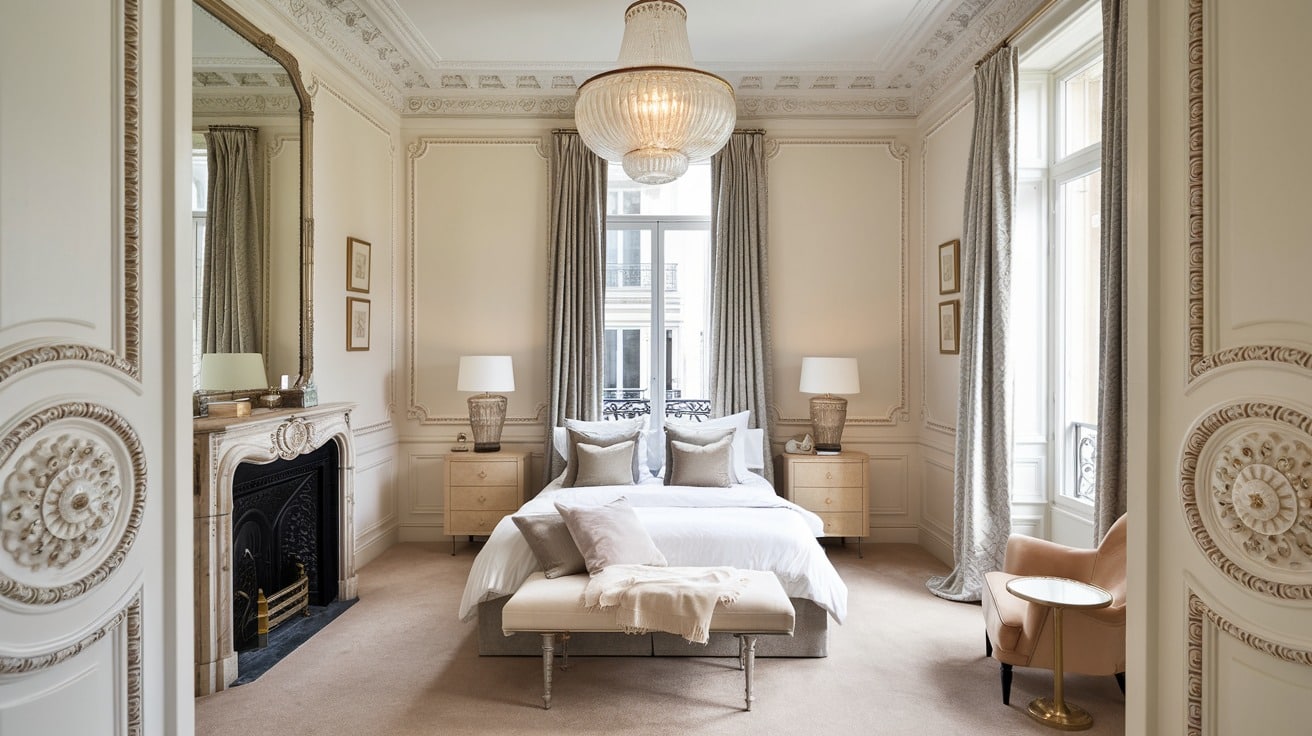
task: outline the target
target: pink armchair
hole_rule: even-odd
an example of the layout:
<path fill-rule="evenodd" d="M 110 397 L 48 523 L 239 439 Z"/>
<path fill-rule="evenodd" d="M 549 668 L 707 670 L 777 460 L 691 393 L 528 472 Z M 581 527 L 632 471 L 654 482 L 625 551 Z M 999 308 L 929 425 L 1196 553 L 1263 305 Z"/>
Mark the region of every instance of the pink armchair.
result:
<path fill-rule="evenodd" d="M 986 628 L 986 654 L 999 660 L 1004 705 L 1009 703 L 1013 666 L 1053 668 L 1052 609 L 1020 599 L 1006 590 L 1006 582 L 1021 576 L 1057 576 L 1094 584 L 1107 590 L 1114 598 L 1109 608 L 1066 611 L 1063 624 L 1063 671 L 1092 675 L 1114 675 L 1124 693 L 1126 606 L 1126 519 L 1123 515 L 1112 526 L 1097 549 L 1079 549 L 1020 535 L 1012 535 L 1008 540 L 1003 570 L 986 573 L 982 599 Z"/>

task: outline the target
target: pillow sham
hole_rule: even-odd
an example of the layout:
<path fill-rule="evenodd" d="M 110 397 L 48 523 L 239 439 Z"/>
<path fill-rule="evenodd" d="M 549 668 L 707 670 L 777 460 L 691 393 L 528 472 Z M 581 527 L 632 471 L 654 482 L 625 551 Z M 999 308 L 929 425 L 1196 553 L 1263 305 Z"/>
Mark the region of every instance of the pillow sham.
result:
<path fill-rule="evenodd" d="M 607 446 L 579 442 L 574 446 L 578 468 L 572 487 L 583 487 L 609 485 L 634 485 L 633 463 L 636 453 L 636 441 L 630 440 Z"/>
<path fill-rule="evenodd" d="M 576 482 L 579 466 L 576 447 L 580 442 L 601 447 L 608 447 L 631 440 L 637 446 L 642 430 L 636 426 L 618 430 L 613 429 L 606 433 L 587 432 L 567 428 L 566 466 L 562 479 L 561 487 L 573 487 Z M 637 483 L 640 478 L 640 465 L 636 451 L 630 456 L 630 472 L 627 484 Z"/>
<path fill-rule="evenodd" d="M 670 461 L 667 467 L 667 483 L 671 485 L 709 487 L 729 487 L 733 481 L 730 471 L 733 446 L 731 436 L 705 445 L 697 445 L 675 440 L 670 443 Z"/>
<path fill-rule="evenodd" d="M 546 513 L 538 514 L 512 515 L 512 520 L 519 529 L 541 566 L 547 579 L 584 572 L 587 568 L 583 558 L 562 517 L 557 514 Z"/>
<path fill-rule="evenodd" d="M 731 427 L 736 430 L 733 445 L 733 468 L 734 482 L 743 482 L 753 467 L 764 468 L 763 436 L 751 437 L 748 433 L 751 413 L 749 409 L 734 414 L 698 422 L 681 422 L 677 420 L 667 421 L 665 425 L 667 429 L 672 425 L 684 428 L 720 428 Z M 758 446 L 752 447 L 753 441 Z M 668 442 L 665 449 L 668 451 Z"/>
<path fill-rule="evenodd" d="M 555 506 L 564 520 L 591 576 L 611 565 L 620 564 L 637 564 L 657 566 L 667 566 L 666 558 L 657 548 L 626 497 L 622 496 L 604 505 L 585 505 L 556 502 Z"/>
<path fill-rule="evenodd" d="M 641 482 L 646 461 L 645 457 L 647 453 L 647 417 L 636 417 L 631 419 L 596 421 L 587 421 L 571 419 L 563 419 L 563 426 L 553 428 L 552 439 L 552 448 L 565 467 L 564 474 L 571 478 L 576 474 L 569 469 L 571 457 L 569 431 L 574 430 L 589 435 L 590 439 L 584 440 L 592 444 L 598 444 L 596 437 L 609 437 L 616 434 L 626 434 L 631 430 L 639 430 L 637 452 L 639 472 L 635 473 L 634 482 Z"/>
<path fill-rule="evenodd" d="M 727 439 L 732 447 L 732 439 L 738 430 L 732 427 L 706 427 L 665 423 L 665 462 L 664 481 L 666 485 L 675 485 L 673 479 L 677 474 L 677 458 L 672 451 L 672 445 L 675 441 L 693 445 L 702 446 Z M 725 467 L 730 475 L 730 483 L 738 482 L 731 461 L 732 451 Z"/>

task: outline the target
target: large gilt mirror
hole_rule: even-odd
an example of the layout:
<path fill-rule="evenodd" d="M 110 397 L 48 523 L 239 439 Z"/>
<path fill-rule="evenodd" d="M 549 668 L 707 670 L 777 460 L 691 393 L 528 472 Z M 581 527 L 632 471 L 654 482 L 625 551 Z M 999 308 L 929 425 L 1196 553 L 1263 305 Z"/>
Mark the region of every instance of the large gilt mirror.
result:
<path fill-rule="evenodd" d="M 193 324 L 193 388 L 203 395 L 209 387 L 201 385 L 201 362 L 211 365 L 214 354 L 262 355 L 265 375 L 261 385 L 243 385 L 258 381 L 258 373 L 227 389 L 234 391 L 280 388 L 282 406 L 313 406 L 312 275 L 311 149 L 312 110 L 295 57 L 221 0 L 193 0 L 192 108 L 193 124 L 192 167 L 196 287 Z"/>

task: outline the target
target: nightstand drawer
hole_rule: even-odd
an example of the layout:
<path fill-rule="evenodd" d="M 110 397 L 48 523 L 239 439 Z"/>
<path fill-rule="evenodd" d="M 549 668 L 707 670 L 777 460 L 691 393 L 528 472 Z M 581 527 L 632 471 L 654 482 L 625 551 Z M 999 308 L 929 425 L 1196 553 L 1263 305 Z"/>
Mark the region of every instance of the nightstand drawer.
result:
<path fill-rule="evenodd" d="M 457 511 L 452 510 L 449 515 L 446 522 L 446 530 L 448 535 L 489 535 L 500 520 L 511 512 L 504 510 L 497 510 L 479 511 L 475 510 Z"/>
<path fill-rule="evenodd" d="M 519 482 L 518 473 L 519 463 L 512 461 L 499 461 L 465 460 L 447 460 L 450 464 L 449 475 L 451 485 L 459 486 L 516 486 Z"/>
<path fill-rule="evenodd" d="M 858 512 L 829 513 L 821 512 L 817 514 L 824 523 L 824 532 L 827 536 L 860 537 L 866 534 L 862 519 L 862 514 Z"/>
<path fill-rule="evenodd" d="M 819 486 L 828 487 L 861 487 L 863 478 L 863 463 L 853 462 L 833 462 L 810 461 L 802 463 L 793 463 L 794 478 L 789 479 L 794 488 Z"/>
<path fill-rule="evenodd" d="M 448 489 L 450 496 L 450 508 L 454 510 L 498 510 L 502 512 L 512 512 L 519 507 L 519 487 L 512 486 L 454 486 Z"/>
<path fill-rule="evenodd" d="M 831 488 L 815 487 L 794 487 L 792 500 L 799 505 L 817 513 L 828 512 L 855 512 L 859 514 L 862 510 L 864 495 L 864 489 L 857 487 L 835 487 Z"/>

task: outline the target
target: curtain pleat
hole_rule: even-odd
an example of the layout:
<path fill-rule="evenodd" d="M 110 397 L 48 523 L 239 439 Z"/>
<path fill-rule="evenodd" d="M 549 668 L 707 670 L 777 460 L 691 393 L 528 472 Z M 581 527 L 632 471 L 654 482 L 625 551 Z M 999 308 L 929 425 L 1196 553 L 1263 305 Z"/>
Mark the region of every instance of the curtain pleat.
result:
<path fill-rule="evenodd" d="M 1012 47 L 1004 47 L 978 66 L 974 80 L 975 120 L 966 186 L 962 246 L 962 316 L 960 342 L 960 389 L 955 454 L 954 501 L 954 570 L 947 576 L 930 578 L 926 585 L 938 597 L 960 601 L 980 601 L 984 572 L 1001 569 L 1010 528 L 1011 423 L 1007 351 L 1011 265 L 1011 229 L 1015 170 L 1015 141 L 1017 54 Z"/>
<path fill-rule="evenodd" d="M 771 341 L 768 302 L 767 245 L 767 187 L 763 132 L 735 132 L 723 149 L 712 157 L 712 216 L 713 255 L 711 278 L 711 409 L 715 417 L 751 410 L 751 426 L 764 428 L 765 478 L 773 480 L 770 446 L 771 429 L 768 402 L 772 390 Z"/>
<path fill-rule="evenodd" d="M 547 482 L 563 472 L 563 461 L 553 452 L 551 429 L 562 425 L 564 419 L 600 420 L 604 326 L 605 210 L 607 183 L 607 163 L 587 148 L 576 132 L 560 131 L 554 133 L 551 157 L 549 325 L 548 356 L 549 376 L 548 433 L 545 450 Z"/>
<path fill-rule="evenodd" d="M 202 352 L 246 353 L 263 351 L 261 330 L 265 249 L 261 216 L 259 164 L 256 128 L 213 125 L 205 135 L 207 143 L 208 186 L 204 265 L 201 288 L 202 298 Z"/>
<path fill-rule="evenodd" d="M 1095 506 L 1095 540 L 1101 540 L 1111 526 L 1127 510 L 1126 432 L 1125 253 L 1128 232 L 1125 218 L 1127 55 L 1126 4 L 1124 0 L 1102 0 L 1104 57 L 1103 80 L 1100 265 L 1101 269 L 1099 380 L 1097 463 L 1097 486 Z"/>

